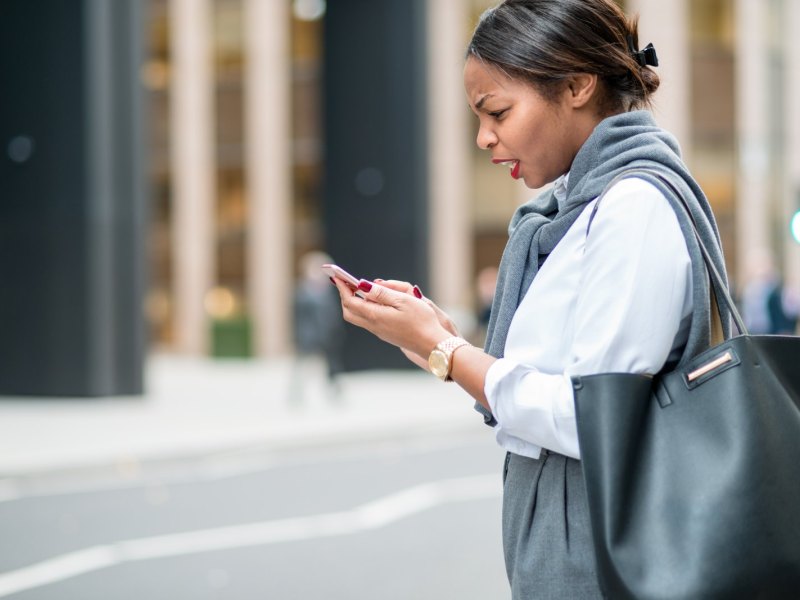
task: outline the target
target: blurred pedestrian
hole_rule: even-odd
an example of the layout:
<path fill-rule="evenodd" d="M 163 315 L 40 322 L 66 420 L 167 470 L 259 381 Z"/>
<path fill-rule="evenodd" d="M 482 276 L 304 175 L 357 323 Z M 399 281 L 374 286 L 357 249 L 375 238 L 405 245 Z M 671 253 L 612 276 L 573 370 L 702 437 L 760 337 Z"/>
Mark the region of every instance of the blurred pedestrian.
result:
<path fill-rule="evenodd" d="M 300 263 L 301 276 L 296 286 L 294 297 L 294 320 L 295 359 L 292 371 L 290 390 L 290 402 L 299 405 L 303 403 L 309 376 L 320 362 L 324 362 L 326 374 L 326 393 L 331 401 L 340 401 L 340 388 L 338 376 L 343 370 L 342 355 L 344 329 L 340 314 L 339 298 L 330 284 L 329 278 L 321 269 L 322 265 L 332 262 L 331 257 L 322 252 L 314 251 L 303 256 Z"/>
<path fill-rule="evenodd" d="M 797 328 L 798 314 L 800 311 L 800 304 L 796 291 L 789 287 L 785 286 L 783 282 L 778 279 L 772 287 L 766 299 L 766 305 L 770 328 L 769 333 L 781 335 L 794 335 Z"/>
<path fill-rule="evenodd" d="M 769 334 L 773 329 L 768 308 L 768 299 L 776 284 L 777 279 L 771 255 L 767 250 L 760 248 L 751 250 L 746 259 L 746 278 L 741 290 L 741 299 L 742 315 L 745 325 L 751 334 Z"/>
<path fill-rule="evenodd" d="M 480 270 L 476 279 L 476 283 L 477 301 L 478 305 L 477 309 L 476 330 L 472 337 L 471 342 L 476 345 L 483 345 L 488 329 L 491 314 L 491 310 L 496 288 L 498 271 L 495 266 L 489 266 Z"/>
<path fill-rule="evenodd" d="M 790 286 L 786 286 L 779 276 L 771 254 L 765 248 L 752 251 L 748 258 L 746 267 L 747 278 L 743 288 L 741 301 L 743 318 L 748 331 L 753 334 L 776 334 L 793 335 L 796 331 L 800 302 L 797 290 Z"/>
<path fill-rule="evenodd" d="M 462 340 L 439 309 L 425 298 L 414 297 L 412 284 L 398 281 L 360 282 L 364 300 L 338 281 L 344 319 L 401 348 L 409 359 L 443 379 L 454 381 L 472 395 L 507 456 L 504 471 L 503 542 L 512 598 L 582 599 L 601 598 L 580 457 L 571 376 L 606 372 L 655 373 L 696 355 L 710 341 L 709 283 L 697 240 L 683 236 L 682 227 L 691 232 L 689 218 L 668 188 L 652 177 L 640 175 L 610 183 L 635 166 L 662 175 L 684 195 L 712 261 L 726 277 L 719 237 L 709 203 L 681 160 L 677 140 L 657 126 L 646 108 L 659 84 L 653 45 L 640 49 L 636 21 L 627 19 L 614 0 L 509 0 L 483 13 L 469 45 L 463 74 L 467 99 L 478 120 L 477 144 L 531 189 L 554 186 L 518 209 L 511 220 L 510 235 L 500 266 L 485 352 Z M 722 308 L 723 332 L 730 333 L 728 309 Z M 601 207 L 596 200 L 605 191 Z"/>

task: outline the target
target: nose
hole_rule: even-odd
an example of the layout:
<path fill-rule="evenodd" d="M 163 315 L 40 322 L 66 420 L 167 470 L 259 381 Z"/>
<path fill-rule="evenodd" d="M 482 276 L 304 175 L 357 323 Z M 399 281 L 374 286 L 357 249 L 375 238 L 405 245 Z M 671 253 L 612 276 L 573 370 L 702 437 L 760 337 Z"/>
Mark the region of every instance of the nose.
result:
<path fill-rule="evenodd" d="M 489 149 L 497 143 L 497 137 L 493 130 L 485 125 L 480 124 L 476 139 L 476 143 L 480 149 L 486 150 Z"/>

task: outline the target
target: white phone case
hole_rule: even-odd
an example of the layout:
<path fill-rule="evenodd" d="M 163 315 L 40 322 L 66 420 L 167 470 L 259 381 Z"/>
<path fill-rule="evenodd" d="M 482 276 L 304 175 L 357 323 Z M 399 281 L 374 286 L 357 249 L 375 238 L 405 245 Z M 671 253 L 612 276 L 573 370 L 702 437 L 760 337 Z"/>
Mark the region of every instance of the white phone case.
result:
<path fill-rule="evenodd" d="M 350 284 L 354 287 L 358 287 L 359 281 L 361 281 L 337 265 L 333 264 L 326 264 L 321 267 L 331 277 L 335 277 L 343 280 Z"/>

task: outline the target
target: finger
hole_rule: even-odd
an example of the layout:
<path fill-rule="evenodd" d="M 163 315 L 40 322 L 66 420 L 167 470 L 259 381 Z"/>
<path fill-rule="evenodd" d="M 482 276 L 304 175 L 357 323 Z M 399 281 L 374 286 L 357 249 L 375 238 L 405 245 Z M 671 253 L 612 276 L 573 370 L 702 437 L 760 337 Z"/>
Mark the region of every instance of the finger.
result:
<path fill-rule="evenodd" d="M 375 302 L 367 301 L 356 297 L 354 300 L 348 300 L 343 303 L 343 318 L 349 323 L 369 331 L 381 339 L 387 341 L 385 335 L 382 331 L 381 325 L 389 315 L 380 313 L 396 312 L 393 307 L 381 305 Z"/>
<path fill-rule="evenodd" d="M 344 302 L 348 299 L 354 296 L 355 291 L 353 287 L 348 283 L 338 278 L 331 278 L 331 280 L 336 287 L 339 293 L 342 304 L 344 307 Z"/>
<path fill-rule="evenodd" d="M 331 277 L 329 278 L 332 284 L 336 287 L 340 294 L 341 295 L 346 287 L 346 283 L 342 280 L 338 278 Z"/>
<path fill-rule="evenodd" d="M 374 282 L 378 284 L 400 292 L 408 294 L 412 293 L 413 287 L 409 282 L 402 281 L 396 280 L 387 280 L 375 279 Z"/>
<path fill-rule="evenodd" d="M 336 287 L 337 291 L 340 295 L 341 297 L 341 291 L 337 278 L 332 277 L 328 277 L 333 286 Z"/>
<path fill-rule="evenodd" d="M 354 291 L 342 295 L 342 303 L 343 315 L 348 322 L 369 329 L 369 324 L 380 318 L 381 311 L 391 311 L 395 308 L 391 305 L 382 305 L 370 300 L 367 293 L 359 288 Z"/>
<path fill-rule="evenodd" d="M 347 322 L 353 325 L 364 328 L 366 326 L 367 322 L 361 314 L 351 308 L 345 303 L 343 301 L 342 310 L 343 319 Z"/>
<path fill-rule="evenodd" d="M 437 316 L 445 317 L 449 319 L 449 316 L 431 300 L 427 297 L 423 297 L 422 300 L 436 312 Z"/>
<path fill-rule="evenodd" d="M 429 306 L 434 310 L 435 310 L 437 315 L 443 315 L 444 311 L 440 308 L 437 305 L 434 301 L 429 298 L 423 298 L 422 301 Z"/>
<path fill-rule="evenodd" d="M 446 329 L 455 335 L 459 335 L 458 330 L 452 318 L 434 303 L 434 302 L 427 298 L 423 298 L 423 301 L 431 307 L 435 313 L 441 325 Z"/>
<path fill-rule="evenodd" d="M 382 285 L 373 283 L 365 280 L 361 280 L 358 288 L 364 295 L 365 299 L 380 305 L 395 307 L 402 305 L 408 298 L 407 294 L 391 289 Z"/>
<path fill-rule="evenodd" d="M 443 318 L 449 319 L 448 315 L 437 306 L 433 301 L 426 297 L 421 298 L 427 305 L 431 307 L 440 319 Z"/>

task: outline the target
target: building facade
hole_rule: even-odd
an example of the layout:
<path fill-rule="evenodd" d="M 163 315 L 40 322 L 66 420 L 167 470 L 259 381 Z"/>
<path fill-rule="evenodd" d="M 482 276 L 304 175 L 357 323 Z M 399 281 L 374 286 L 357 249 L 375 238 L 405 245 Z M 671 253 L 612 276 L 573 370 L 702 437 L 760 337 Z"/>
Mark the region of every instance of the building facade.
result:
<path fill-rule="evenodd" d="M 535 192 L 521 188 L 474 146 L 476 124 L 467 107 L 460 78 L 464 49 L 477 18 L 490 3 L 483 0 L 418 0 L 404 13 L 392 1 L 254 0 L 148 0 L 145 23 L 148 55 L 141 72 L 151 114 L 148 142 L 150 198 L 148 317 L 153 348 L 196 354 L 224 351 L 224 339 L 235 339 L 232 352 L 276 357 L 291 352 L 291 297 L 300 258 L 311 249 L 335 250 L 336 259 L 367 277 L 388 276 L 380 264 L 399 265 L 400 273 L 425 284 L 426 293 L 467 322 L 475 310 L 477 273 L 500 261 L 508 219 L 517 205 Z M 707 193 L 717 215 L 732 281 L 737 288 L 748 281 L 751 255 L 769 255 L 786 283 L 800 286 L 800 245 L 791 238 L 789 222 L 800 201 L 800 118 L 792 103 L 800 86 L 800 49 L 791 42 L 793 29 L 800 26 L 800 4 L 791 0 L 627 0 L 624 9 L 640 14 L 640 41 L 654 43 L 659 53 L 661 85 L 653 109 L 658 122 L 678 136 L 688 164 Z M 376 168 L 365 158 L 355 167 L 332 159 L 360 151 L 359 140 L 382 141 L 389 148 L 406 142 L 406 128 L 420 128 L 400 153 L 399 168 L 408 168 L 410 183 L 389 167 Z M 384 63 L 364 63 L 355 77 L 335 61 L 354 43 L 364 54 L 378 53 Z M 330 163 L 354 169 L 352 199 L 345 180 L 332 199 Z M 377 5 L 386 7 L 369 18 L 381 34 L 372 37 L 357 18 Z M 347 212 L 357 218 L 361 207 L 371 216 L 354 231 L 347 231 Z M 372 93 L 378 108 L 345 106 Z M 402 89 L 386 92 L 402 77 L 411 77 Z M 341 92 L 337 85 L 360 90 L 355 97 Z M 409 95 L 400 106 L 392 100 L 407 89 Z M 388 64 L 392 72 L 378 67 L 370 73 L 369 64 Z M 411 217 L 398 217 L 405 201 Z M 401 121 L 402 131 L 383 125 Z M 336 202 L 353 202 L 338 212 Z M 374 44 L 390 49 L 381 55 Z"/>

